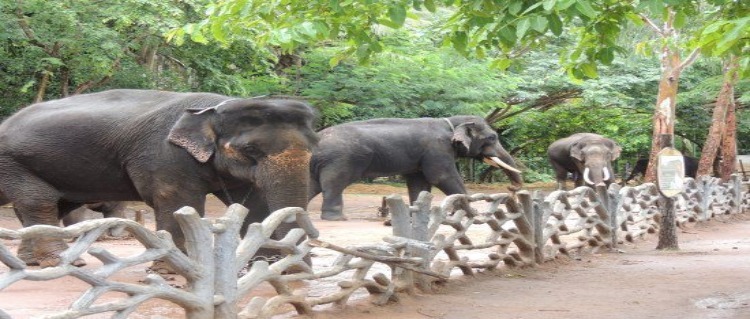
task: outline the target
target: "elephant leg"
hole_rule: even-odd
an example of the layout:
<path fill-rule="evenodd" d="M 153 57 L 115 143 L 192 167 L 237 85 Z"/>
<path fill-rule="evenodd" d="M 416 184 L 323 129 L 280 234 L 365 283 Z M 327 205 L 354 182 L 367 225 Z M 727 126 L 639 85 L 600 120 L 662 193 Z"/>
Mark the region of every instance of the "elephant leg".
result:
<path fill-rule="evenodd" d="M 356 174 L 345 172 L 344 169 L 335 171 L 331 169 L 321 172 L 320 179 L 320 184 L 322 189 L 323 201 L 321 212 L 321 219 L 333 221 L 337 221 L 348 220 L 343 213 L 343 190 L 354 181 L 360 178 L 362 174 Z"/>
<path fill-rule="evenodd" d="M 87 209 L 84 207 L 80 207 L 68 213 L 64 218 L 63 216 L 62 220 L 63 224 L 65 227 L 84 221 L 88 219 Z"/>
<path fill-rule="evenodd" d="M 557 183 L 557 189 L 560 190 L 565 190 L 567 189 L 566 182 L 569 171 L 564 167 L 560 165 L 555 162 L 551 162 L 552 165 L 555 172 L 555 176 Z"/>
<path fill-rule="evenodd" d="M 574 179 L 574 183 L 576 188 L 584 185 L 585 181 L 582 174 L 584 174 L 579 172 L 574 172 L 573 175 Z"/>
<path fill-rule="evenodd" d="M 173 240 L 177 248 L 187 253 L 189 251 L 186 243 L 185 236 L 177 221 L 174 216 L 174 212 L 185 206 L 189 206 L 194 208 L 198 212 L 200 216 L 204 216 L 205 202 L 205 195 L 186 190 L 180 191 L 175 188 L 165 187 L 162 192 L 156 192 L 160 195 L 151 199 L 144 198 L 145 202 L 154 209 L 154 213 L 157 230 L 164 230 L 171 234 Z M 153 272 L 160 274 L 171 274 L 175 273 L 174 268 L 169 263 L 164 260 L 155 260 L 149 268 Z"/>
<path fill-rule="evenodd" d="M 14 209 L 18 217 L 19 216 L 24 227 L 28 227 L 36 225 L 44 225 L 59 226 L 58 207 L 57 203 L 58 199 L 55 190 L 45 184 L 36 184 L 23 189 L 34 189 L 21 197 L 14 197 Z M 57 266 L 60 262 L 60 254 L 69 247 L 62 239 L 41 237 L 37 238 L 23 239 L 19 247 L 18 252 L 19 258 L 29 265 L 38 265 L 43 268 Z M 77 259 L 71 263 L 75 266 L 84 266 L 85 262 L 81 259 Z"/>
<path fill-rule="evenodd" d="M 411 174 L 406 174 L 402 176 L 405 178 L 408 191 L 410 204 L 413 204 L 418 198 L 419 194 L 423 191 L 431 192 L 432 185 L 430 184 L 422 173 L 415 173 Z"/>

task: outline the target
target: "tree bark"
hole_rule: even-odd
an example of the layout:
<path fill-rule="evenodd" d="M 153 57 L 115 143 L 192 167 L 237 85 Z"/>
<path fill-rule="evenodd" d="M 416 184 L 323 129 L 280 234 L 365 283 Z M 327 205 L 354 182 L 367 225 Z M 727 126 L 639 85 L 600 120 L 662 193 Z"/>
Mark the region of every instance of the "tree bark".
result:
<path fill-rule="evenodd" d="M 656 180 L 656 156 L 661 149 L 659 141 L 661 135 L 665 134 L 674 135 L 674 122 L 676 106 L 676 99 L 681 68 L 680 55 L 665 46 L 663 49 L 663 57 L 661 61 L 662 71 L 654 114 L 652 122 L 653 126 L 652 141 L 652 145 L 645 177 L 645 182 L 652 182 Z"/>
<path fill-rule="evenodd" d="M 652 145 L 648 164 L 644 178 L 645 182 L 653 182 L 656 178 L 656 156 L 661 149 L 659 141 L 661 135 L 665 134 L 674 135 L 674 128 L 677 92 L 678 90 L 679 78 L 683 69 L 693 63 L 699 54 L 699 50 L 693 50 L 683 62 L 680 53 L 677 49 L 672 48 L 668 45 L 663 45 L 661 53 L 661 65 L 662 71 L 654 114 L 653 121 Z M 655 23 L 647 17 L 642 15 L 641 18 L 650 28 L 656 32 L 658 36 L 664 39 L 674 38 L 679 35 L 675 32 L 673 23 L 675 18 L 675 11 L 670 11 L 668 17 L 661 28 Z"/>
<path fill-rule="evenodd" d="M 734 101 L 733 91 L 734 81 L 736 81 L 736 67 L 732 67 L 732 61 L 725 62 L 724 73 L 724 78 L 722 86 L 717 98 L 712 117 L 712 123 L 707 136 L 706 141 L 702 150 L 697 175 L 711 175 L 713 169 L 713 165 L 720 147 L 724 138 L 724 134 L 727 129 L 727 115 L 730 103 Z M 721 152 L 725 155 L 734 154 L 736 151 L 732 150 L 728 153 Z M 734 135 L 730 138 L 734 139 Z"/>
<path fill-rule="evenodd" d="M 727 92 L 721 91 L 727 95 L 725 98 L 728 102 L 726 113 L 725 131 L 722 137 L 721 146 L 721 152 L 723 159 L 720 166 L 719 175 L 723 182 L 727 182 L 736 169 L 737 155 L 736 131 L 737 127 L 736 110 L 736 103 L 734 97 L 734 86 L 738 79 L 738 58 L 734 56 L 730 58 L 726 72 L 730 74 L 725 75 L 725 81 L 730 81 Z"/>

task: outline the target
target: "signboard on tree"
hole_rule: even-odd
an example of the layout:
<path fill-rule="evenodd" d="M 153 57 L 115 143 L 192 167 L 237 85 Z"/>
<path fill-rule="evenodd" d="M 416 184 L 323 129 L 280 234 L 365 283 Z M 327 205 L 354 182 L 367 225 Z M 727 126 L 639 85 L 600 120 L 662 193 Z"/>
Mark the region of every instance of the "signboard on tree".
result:
<path fill-rule="evenodd" d="M 684 158 L 680 151 L 670 147 L 668 147 L 661 150 L 657 155 L 657 187 L 662 194 L 667 197 L 673 197 L 683 192 L 684 188 L 685 171 L 684 170 Z"/>

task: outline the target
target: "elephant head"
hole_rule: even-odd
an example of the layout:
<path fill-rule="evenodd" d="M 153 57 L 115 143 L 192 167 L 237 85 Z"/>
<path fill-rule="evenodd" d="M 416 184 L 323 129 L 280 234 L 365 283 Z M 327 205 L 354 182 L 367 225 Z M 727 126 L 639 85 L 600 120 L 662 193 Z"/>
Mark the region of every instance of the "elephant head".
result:
<path fill-rule="evenodd" d="M 171 130 L 168 141 L 185 149 L 199 162 L 212 164 L 218 173 L 222 187 L 252 189 L 254 199 L 261 199 L 262 205 L 253 202 L 254 208 L 262 207 L 264 218 L 271 212 L 286 207 L 307 207 L 309 176 L 309 166 L 312 148 L 317 142 L 317 137 L 313 129 L 315 114 L 311 108 L 305 104 L 297 101 L 258 99 L 239 99 L 228 101 L 213 107 L 201 109 L 188 109 Z M 277 232 L 282 236 L 295 224 L 281 226 Z"/>
<path fill-rule="evenodd" d="M 523 181 L 519 170 L 514 167 L 515 163 L 513 158 L 503 147 L 500 143 L 496 132 L 480 117 L 469 117 L 469 120 L 455 126 L 452 140 L 457 147 L 458 156 L 475 158 L 491 165 L 502 169 L 513 185 L 511 189 L 514 190 L 520 189 Z"/>
<path fill-rule="evenodd" d="M 614 174 L 610 163 L 619 157 L 621 149 L 614 141 L 595 134 L 590 134 L 571 144 L 570 149 L 570 156 L 577 161 L 578 171 L 581 172 L 583 180 L 589 185 L 595 185 L 603 182 L 610 183 L 614 180 Z"/>

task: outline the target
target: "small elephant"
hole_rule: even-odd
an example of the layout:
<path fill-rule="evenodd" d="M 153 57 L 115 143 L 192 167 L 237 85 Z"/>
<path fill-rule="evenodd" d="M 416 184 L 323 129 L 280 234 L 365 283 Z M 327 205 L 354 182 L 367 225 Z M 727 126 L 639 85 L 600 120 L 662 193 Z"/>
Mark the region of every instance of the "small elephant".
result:
<path fill-rule="evenodd" d="M 566 190 L 566 181 L 568 174 L 572 173 L 576 188 L 585 184 L 593 186 L 603 183 L 609 186 L 614 180 L 614 174 L 611 163 L 620 156 L 621 148 L 616 142 L 600 135 L 591 133 L 577 133 L 553 142 L 548 148 L 548 155 L 550 162 L 554 169 L 559 190 Z"/>
<path fill-rule="evenodd" d="M 624 185 L 631 180 L 635 178 L 638 174 L 645 175 L 649 160 L 648 158 L 641 158 L 643 159 L 638 159 L 632 170 L 630 174 L 621 184 Z M 683 156 L 684 160 L 684 169 L 686 177 L 696 178 L 699 164 L 699 159 L 689 156 Z"/>
<path fill-rule="evenodd" d="M 363 178 L 370 178 L 401 175 L 405 178 L 411 203 L 415 200 L 421 191 L 430 191 L 433 185 L 448 195 L 467 193 L 462 177 L 456 167 L 457 157 L 482 159 L 491 164 L 502 168 L 513 184 L 514 189 L 520 188 L 522 181 L 521 172 L 514 167 L 514 159 L 500 144 L 497 133 L 480 116 L 454 116 L 447 118 L 431 118 L 409 119 L 386 118 L 346 123 L 330 127 L 319 132 L 320 142 L 313 152 L 311 163 L 311 184 L 310 199 L 322 192 L 323 201 L 321 218 L 325 220 L 344 220 L 342 193 L 347 186 Z"/>
<path fill-rule="evenodd" d="M 172 214 L 181 207 L 192 206 L 203 216 L 206 194 L 212 193 L 226 204 L 244 203 L 251 211 L 245 224 L 263 220 L 270 212 L 286 207 L 306 207 L 308 198 L 309 162 L 317 137 L 313 128 L 316 112 L 304 102 L 290 100 L 234 98 L 210 93 L 184 93 L 144 90 L 112 90 L 39 103 L 24 108 L 0 124 L 0 200 L 11 202 L 25 227 L 42 224 L 58 225 L 60 219 L 84 203 L 108 201 L 142 201 L 153 208 L 157 229 L 169 231 L 178 247 L 184 249 L 185 237 Z M 60 261 L 59 254 L 68 247 L 61 239 L 45 238 L 32 243 L 24 241 L 21 246 L 32 245 L 34 260 L 24 260 L 44 267 L 57 265 Z M 288 223 L 278 228 L 274 237 L 284 236 L 297 223 Z"/>

